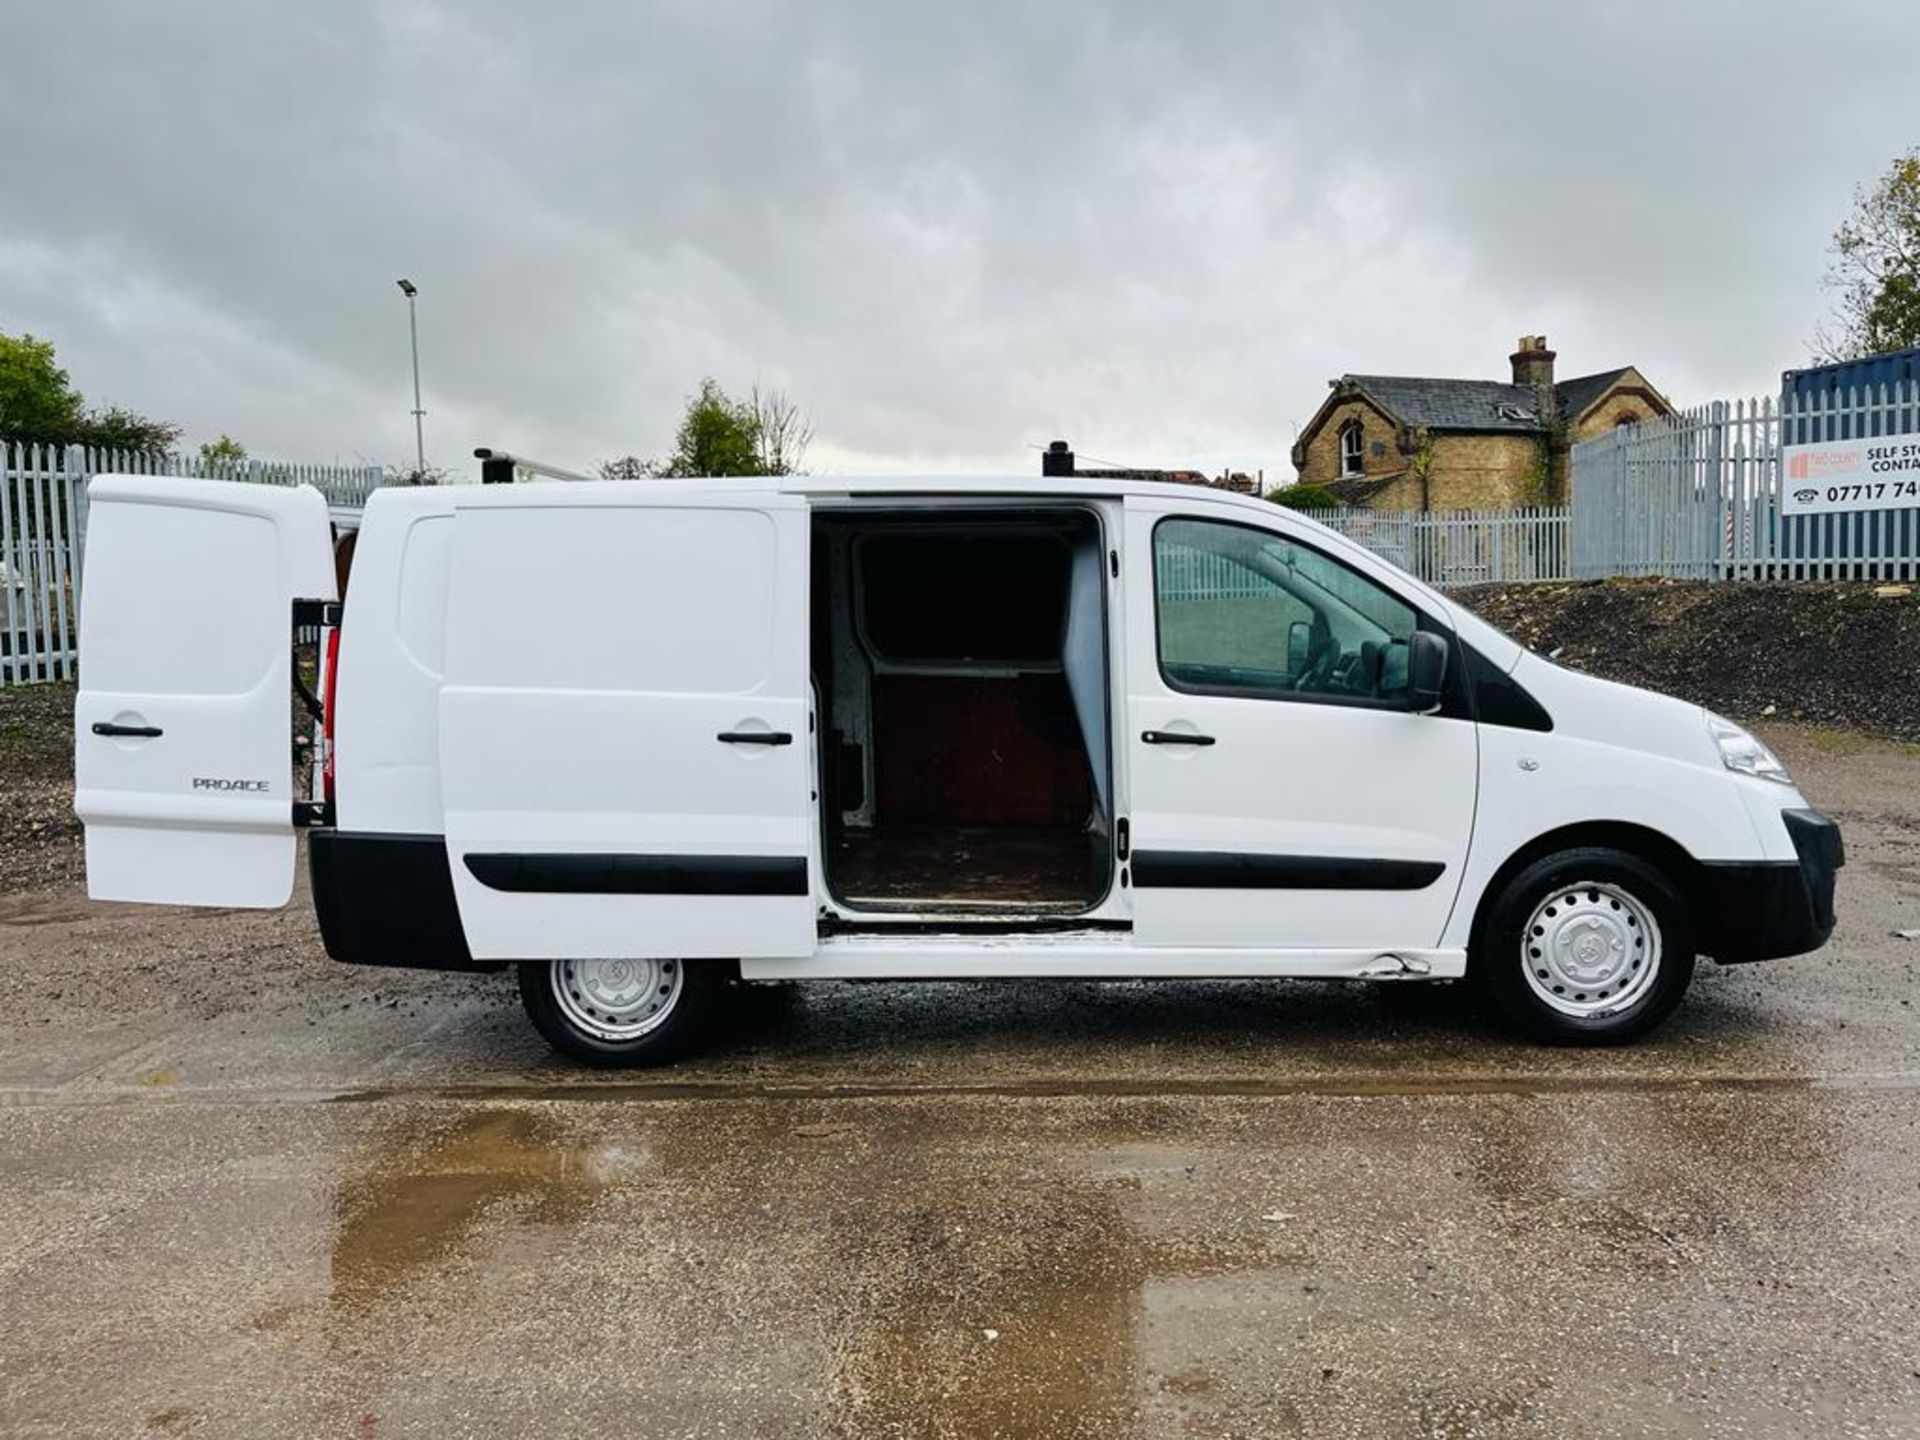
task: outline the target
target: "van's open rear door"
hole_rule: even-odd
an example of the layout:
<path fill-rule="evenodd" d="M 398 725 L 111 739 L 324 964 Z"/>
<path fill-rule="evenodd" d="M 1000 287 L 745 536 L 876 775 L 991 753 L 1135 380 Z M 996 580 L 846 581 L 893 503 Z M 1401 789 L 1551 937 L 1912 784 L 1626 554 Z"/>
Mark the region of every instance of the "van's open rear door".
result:
<path fill-rule="evenodd" d="M 482 959 L 804 956 L 814 952 L 807 693 L 808 512 L 799 497 L 722 487 L 623 482 L 552 487 L 535 496 L 517 487 L 477 487 L 457 501 L 440 737 L 446 840 L 462 923 L 473 956 Z"/>
<path fill-rule="evenodd" d="M 291 894 L 295 857 L 291 682 L 292 601 L 335 597 L 329 518 L 324 498 L 314 489 L 160 477 L 102 475 L 91 483 L 80 614 L 80 686 L 75 708 L 76 811 L 85 824 L 88 894 L 97 899 L 267 908 L 284 904 Z"/>

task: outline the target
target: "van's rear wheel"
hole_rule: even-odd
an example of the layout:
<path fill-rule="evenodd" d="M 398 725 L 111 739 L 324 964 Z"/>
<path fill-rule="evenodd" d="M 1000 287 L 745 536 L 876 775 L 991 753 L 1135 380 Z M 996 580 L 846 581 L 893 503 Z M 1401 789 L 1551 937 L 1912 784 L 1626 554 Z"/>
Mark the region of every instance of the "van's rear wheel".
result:
<path fill-rule="evenodd" d="M 1606 847 L 1570 849 L 1532 862 L 1508 883 L 1489 913 L 1471 961 L 1472 972 L 1508 1020 L 1531 1037 L 1552 1043 L 1599 1045 L 1625 1043 L 1642 1037 L 1663 1022 L 1683 999 L 1694 968 L 1694 938 L 1684 898 L 1664 873 L 1635 855 Z"/>
<path fill-rule="evenodd" d="M 664 1063 L 687 1052 L 704 1031 L 726 976 L 720 962 L 617 958 L 529 962 L 518 965 L 520 994 L 528 1016 L 546 1040 L 560 1052 L 591 1065 L 606 1067 L 638 1067 Z"/>

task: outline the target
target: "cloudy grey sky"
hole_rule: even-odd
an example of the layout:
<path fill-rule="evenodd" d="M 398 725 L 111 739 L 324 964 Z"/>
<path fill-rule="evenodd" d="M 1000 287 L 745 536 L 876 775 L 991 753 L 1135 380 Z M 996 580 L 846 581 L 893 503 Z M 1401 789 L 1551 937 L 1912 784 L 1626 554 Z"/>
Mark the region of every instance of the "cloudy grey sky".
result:
<path fill-rule="evenodd" d="M 701 375 L 786 388 L 814 418 L 814 470 L 1036 469 L 1033 446 L 1064 435 L 1084 454 L 1134 464 L 1257 467 L 1284 479 L 1292 435 L 1341 370 L 1501 376 L 1516 335 L 1544 330 L 1568 375 L 1632 361 L 1680 403 L 1764 390 L 1795 363 L 1821 314 L 1824 241 L 1860 184 L 1920 138 L 1914 75 L 1920 8 L 1906 0 L 1809 4 L 1057 3 L 546 3 L 151 3 L 62 0 L 0 9 L 0 329 L 52 338 L 86 396 L 180 421 L 194 442 L 228 430 L 257 453 L 305 460 L 410 457 L 403 274 L 419 282 L 430 460 L 457 466 L 483 442 L 573 464 L 667 449 L 680 403 Z"/>

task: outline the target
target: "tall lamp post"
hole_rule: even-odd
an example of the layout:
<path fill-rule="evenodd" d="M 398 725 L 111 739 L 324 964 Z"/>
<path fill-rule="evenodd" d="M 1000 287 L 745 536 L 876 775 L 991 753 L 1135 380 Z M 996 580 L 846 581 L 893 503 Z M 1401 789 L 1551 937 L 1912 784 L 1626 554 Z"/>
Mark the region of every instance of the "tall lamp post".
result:
<path fill-rule="evenodd" d="M 408 300 L 414 398 L 413 414 L 416 428 L 416 462 L 415 483 L 424 483 L 425 475 L 423 429 L 422 423 L 424 414 L 421 403 L 418 342 L 416 308 L 417 287 L 408 279 L 402 278 L 396 283 Z"/>

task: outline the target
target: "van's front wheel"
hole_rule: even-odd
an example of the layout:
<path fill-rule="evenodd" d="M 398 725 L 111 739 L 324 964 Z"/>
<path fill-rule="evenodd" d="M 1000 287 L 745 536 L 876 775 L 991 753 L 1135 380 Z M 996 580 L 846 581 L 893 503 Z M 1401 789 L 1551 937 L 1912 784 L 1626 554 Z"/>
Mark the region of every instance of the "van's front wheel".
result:
<path fill-rule="evenodd" d="M 1674 884 L 1653 865 L 1625 851 L 1588 846 L 1547 856 L 1530 864 L 1507 884 L 1489 913 L 1471 961 L 1472 973 L 1510 1022 L 1531 1037 L 1552 1043 L 1601 1045 L 1631 1042 L 1659 1026 L 1682 1001 L 1694 968 L 1694 942 L 1686 903 Z"/>
<path fill-rule="evenodd" d="M 720 962 L 613 958 L 527 962 L 517 966 L 522 1003 L 533 1024 L 554 1048 L 575 1059 L 599 1067 L 641 1067 L 664 1063 L 687 1053 L 703 1032 L 726 979 Z"/>

